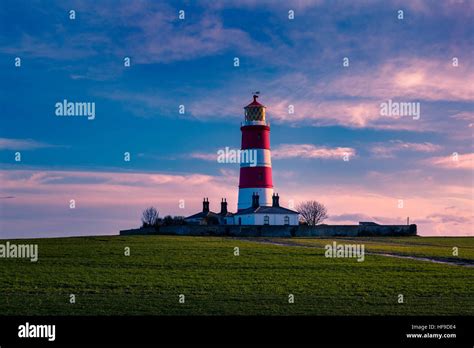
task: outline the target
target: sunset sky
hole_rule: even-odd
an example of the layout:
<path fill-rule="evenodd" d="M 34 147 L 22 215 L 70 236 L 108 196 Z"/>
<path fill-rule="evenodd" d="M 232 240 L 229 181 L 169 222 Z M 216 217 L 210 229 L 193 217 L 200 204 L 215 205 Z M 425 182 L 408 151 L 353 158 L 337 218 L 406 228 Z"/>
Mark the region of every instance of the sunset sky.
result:
<path fill-rule="evenodd" d="M 356 224 L 360 221 L 394 224 L 416 223 L 420 235 L 474 235 L 474 143 L 474 1 L 168 1 L 4 1 L 0 5 L 0 238 L 117 234 L 120 229 L 139 227 L 142 209 L 154 205 L 161 215 L 190 215 L 201 210 L 202 197 L 209 197 L 211 210 L 218 211 L 220 199 L 226 196 L 231 211 L 236 211 L 239 165 L 217 163 L 217 150 L 240 147 L 240 123 L 243 119 L 243 107 L 252 100 L 252 92 L 259 91 L 271 126 L 273 181 L 283 206 L 314 198 L 327 206 L 330 224 Z M 73 102 L 95 102 L 95 119 L 55 116 L 55 104 L 66 99 Z M 420 118 L 381 115 L 380 104 L 388 101 L 420 103 Z M 131 153 L 131 162 L 124 162 L 124 152 Z M 131 67 L 124 67 L 124 57 L 130 57 Z M 15 152 L 21 152 L 21 162 L 15 162 Z M 185 11 L 185 20 L 178 19 L 180 9 Z M 71 199 L 76 200 L 76 209 L 68 207 Z M 16 57 L 21 58 L 21 67 L 14 66 Z M 76 18 L 71 21 L 69 10 L 75 10 Z M 185 105 L 185 114 L 179 114 L 179 105 Z M 343 153 L 350 153 L 349 161 L 343 161 Z M 289 10 L 294 10 L 294 19 L 288 19 Z M 179 200 L 184 199 L 185 209 L 179 208 Z M 344 57 L 349 58 L 349 66 L 343 66 Z M 234 67 L 234 58 L 239 58 L 240 66 Z M 294 113 L 288 113 L 289 104 L 294 106 Z M 398 19 L 400 9 L 404 19 Z"/>

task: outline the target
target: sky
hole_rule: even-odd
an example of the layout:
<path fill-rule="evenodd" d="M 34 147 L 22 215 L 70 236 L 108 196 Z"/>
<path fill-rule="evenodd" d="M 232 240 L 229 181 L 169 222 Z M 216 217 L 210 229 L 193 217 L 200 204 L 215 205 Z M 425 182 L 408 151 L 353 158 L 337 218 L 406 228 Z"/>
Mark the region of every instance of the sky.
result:
<path fill-rule="evenodd" d="M 142 209 L 154 205 L 161 215 L 188 216 L 201 210 L 203 197 L 209 197 L 211 210 L 219 211 L 221 198 L 226 197 L 231 211 L 237 210 L 239 164 L 217 163 L 217 150 L 240 147 L 243 107 L 252 101 L 252 92 L 260 91 L 259 101 L 265 105 L 270 126 L 274 186 L 286 208 L 307 200 L 317 200 L 328 207 L 328 224 L 356 224 L 360 221 L 394 224 L 417 223 L 419 235 L 474 236 L 474 159 L 473 142 L 474 104 L 474 1 L 251 1 L 16 1 L 3 0 L 0 6 L 0 237 L 12 238 L 118 234 L 118 230 L 139 227 Z M 95 118 L 57 116 L 56 103 L 65 101 L 95 103 Z M 420 107 L 419 115 L 384 115 L 380 105 L 390 102 L 411 103 Z M 130 161 L 125 161 L 124 152 L 130 153 Z"/>

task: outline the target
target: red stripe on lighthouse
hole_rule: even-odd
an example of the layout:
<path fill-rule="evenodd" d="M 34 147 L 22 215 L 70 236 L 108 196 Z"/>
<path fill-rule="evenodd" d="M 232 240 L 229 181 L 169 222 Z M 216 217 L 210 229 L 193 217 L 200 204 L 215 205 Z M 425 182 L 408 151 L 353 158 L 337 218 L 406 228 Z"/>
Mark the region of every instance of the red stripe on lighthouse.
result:
<path fill-rule="evenodd" d="M 241 127 L 242 135 L 242 149 L 270 149 L 270 126 L 251 125 L 253 126 L 245 126 Z"/>
<path fill-rule="evenodd" d="M 241 167 L 240 170 L 240 177 L 239 188 L 273 188 L 272 177 L 272 167 Z"/>

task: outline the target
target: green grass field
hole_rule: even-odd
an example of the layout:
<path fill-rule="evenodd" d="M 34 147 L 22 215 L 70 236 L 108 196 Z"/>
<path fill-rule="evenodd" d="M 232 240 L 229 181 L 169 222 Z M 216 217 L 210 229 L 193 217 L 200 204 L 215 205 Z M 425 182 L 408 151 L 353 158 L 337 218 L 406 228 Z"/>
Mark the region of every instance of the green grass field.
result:
<path fill-rule="evenodd" d="M 364 263 L 353 259 L 325 259 L 323 246 L 335 240 L 312 238 L 274 239 L 273 241 L 315 246 L 310 248 L 298 246 L 284 246 L 261 243 L 262 240 L 249 241 L 216 237 L 138 236 L 134 237 L 106 236 L 9 241 L 16 243 L 37 243 L 39 247 L 39 260 L 35 263 L 22 259 L 0 259 L 0 315 L 474 315 L 474 267 L 444 264 L 366 254 Z M 474 238 L 444 238 L 406 237 L 402 238 L 378 238 L 336 239 L 338 243 L 364 243 L 367 251 L 377 251 L 447 259 L 452 258 L 452 247 L 457 245 L 461 259 L 474 260 Z M 288 303 L 288 294 L 293 294 L 296 300 L 293 304 Z M 76 295 L 76 304 L 69 303 L 70 294 Z M 124 247 L 130 247 L 131 256 L 124 256 Z M 397 303 L 399 293 L 404 295 L 404 304 Z M 234 256 L 234 247 L 240 247 L 240 256 Z M 179 294 L 185 294 L 185 303 L 179 303 Z"/>
<path fill-rule="evenodd" d="M 289 244 L 318 247 L 324 248 L 324 246 L 333 242 L 349 244 L 360 243 L 364 243 L 366 252 L 382 253 L 386 253 L 404 256 L 426 257 L 436 260 L 458 262 L 474 263 L 474 238 L 450 237 L 372 237 L 354 237 L 350 238 L 344 237 L 332 238 L 334 239 L 324 238 L 293 238 L 289 240 L 281 238 L 271 238 L 272 241 Z M 458 255 L 453 257 L 453 247 L 458 247 Z"/>

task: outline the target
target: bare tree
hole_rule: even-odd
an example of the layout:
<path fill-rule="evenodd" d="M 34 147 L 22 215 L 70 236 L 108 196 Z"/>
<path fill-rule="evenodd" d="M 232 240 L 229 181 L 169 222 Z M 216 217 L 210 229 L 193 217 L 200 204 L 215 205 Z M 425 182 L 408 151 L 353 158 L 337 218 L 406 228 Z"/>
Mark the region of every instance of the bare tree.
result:
<path fill-rule="evenodd" d="M 153 226 L 156 224 L 158 217 L 158 212 L 155 207 L 150 207 L 146 209 L 145 209 L 142 214 L 142 221 L 143 227 Z"/>
<path fill-rule="evenodd" d="M 314 226 L 328 218 L 327 210 L 324 205 L 316 201 L 308 201 L 300 203 L 297 207 L 297 210 L 305 222 L 309 225 Z"/>

